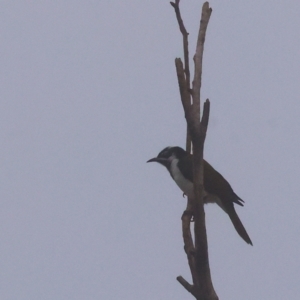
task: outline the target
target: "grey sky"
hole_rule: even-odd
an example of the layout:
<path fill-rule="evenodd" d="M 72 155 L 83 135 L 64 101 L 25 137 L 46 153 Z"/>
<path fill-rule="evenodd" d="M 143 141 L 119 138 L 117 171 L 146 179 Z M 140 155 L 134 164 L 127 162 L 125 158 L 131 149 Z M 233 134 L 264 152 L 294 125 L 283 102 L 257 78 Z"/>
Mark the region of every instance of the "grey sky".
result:
<path fill-rule="evenodd" d="M 0 296 L 1 300 L 126 299 L 188 299 L 192 297 L 174 280 L 179 274 L 190 280 L 181 234 L 180 219 L 186 201 L 164 168 L 145 162 L 167 145 L 185 145 L 185 122 L 179 96 L 173 58 L 182 56 L 181 38 L 170 1 L 95 1 L 0 1 L 1 68 L 0 111 L 0 165 Z M 253 242 L 253 248 L 243 242 L 235 231 L 228 217 L 215 205 L 206 206 L 207 225 L 211 268 L 214 285 L 220 299 L 299 299 L 300 253 L 299 183 L 300 75 L 300 1 L 209 1 L 213 9 L 206 40 L 204 60 L 202 99 L 211 98 L 211 115 L 204 157 L 230 181 L 236 193 L 247 203 L 237 210 Z M 202 1 L 182 1 L 182 13 L 190 35 L 190 52 L 194 54 L 194 49 Z"/>

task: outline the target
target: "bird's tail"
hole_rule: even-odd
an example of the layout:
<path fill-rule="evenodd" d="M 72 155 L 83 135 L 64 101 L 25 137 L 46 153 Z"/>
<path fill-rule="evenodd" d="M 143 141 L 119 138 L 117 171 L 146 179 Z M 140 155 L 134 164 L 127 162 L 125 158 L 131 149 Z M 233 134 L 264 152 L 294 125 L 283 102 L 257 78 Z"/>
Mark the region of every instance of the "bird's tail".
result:
<path fill-rule="evenodd" d="M 230 212 L 227 212 L 235 228 L 238 233 L 243 239 L 245 242 L 251 245 L 253 245 L 251 240 L 244 227 L 236 212 L 234 208 L 230 209 Z"/>

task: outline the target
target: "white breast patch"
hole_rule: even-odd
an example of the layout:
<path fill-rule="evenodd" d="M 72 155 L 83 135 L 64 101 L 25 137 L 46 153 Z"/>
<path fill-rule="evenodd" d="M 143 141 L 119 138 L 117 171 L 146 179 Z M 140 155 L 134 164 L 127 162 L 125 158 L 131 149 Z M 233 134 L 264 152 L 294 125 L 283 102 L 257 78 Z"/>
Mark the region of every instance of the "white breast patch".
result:
<path fill-rule="evenodd" d="M 186 179 L 179 170 L 177 165 L 178 163 L 178 159 L 176 158 L 177 159 L 173 159 L 170 166 L 170 171 L 172 175 L 174 180 L 179 187 L 187 196 L 192 197 L 193 195 L 193 183 Z"/>

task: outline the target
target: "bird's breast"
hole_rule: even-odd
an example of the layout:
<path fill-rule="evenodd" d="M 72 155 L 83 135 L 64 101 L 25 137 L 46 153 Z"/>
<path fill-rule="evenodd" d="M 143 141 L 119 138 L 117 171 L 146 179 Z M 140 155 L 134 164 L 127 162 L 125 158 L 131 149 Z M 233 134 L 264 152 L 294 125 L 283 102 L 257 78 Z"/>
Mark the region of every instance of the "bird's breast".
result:
<path fill-rule="evenodd" d="M 178 186 L 187 196 L 192 197 L 193 195 L 193 183 L 184 177 L 178 167 L 178 159 L 173 159 L 170 166 L 170 173 L 172 177 Z"/>

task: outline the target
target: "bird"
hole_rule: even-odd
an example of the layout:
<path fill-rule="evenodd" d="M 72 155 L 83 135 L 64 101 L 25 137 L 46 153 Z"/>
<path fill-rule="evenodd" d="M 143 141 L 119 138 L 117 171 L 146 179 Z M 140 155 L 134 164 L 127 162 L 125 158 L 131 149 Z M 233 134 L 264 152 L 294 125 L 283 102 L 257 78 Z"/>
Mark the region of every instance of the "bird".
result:
<path fill-rule="evenodd" d="M 216 203 L 227 213 L 237 232 L 244 241 L 248 244 L 253 245 L 251 240 L 246 230 L 236 212 L 233 204 L 236 204 L 242 206 L 244 202 L 233 190 L 228 181 L 205 160 L 203 158 L 203 171 L 204 197 L 203 199 L 204 203 Z M 189 197 L 194 197 L 193 182 L 193 156 L 182 148 L 177 146 L 173 147 L 170 146 L 163 149 L 156 157 L 149 160 L 146 162 L 156 162 L 166 167 L 172 178 L 183 192 L 183 193 Z"/>

